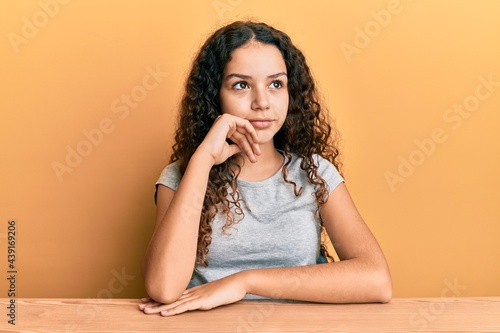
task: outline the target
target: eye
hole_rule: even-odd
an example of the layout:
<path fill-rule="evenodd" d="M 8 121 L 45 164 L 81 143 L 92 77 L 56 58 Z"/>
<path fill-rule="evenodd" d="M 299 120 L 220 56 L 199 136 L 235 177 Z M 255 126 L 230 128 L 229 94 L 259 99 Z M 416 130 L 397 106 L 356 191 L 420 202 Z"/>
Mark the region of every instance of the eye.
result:
<path fill-rule="evenodd" d="M 279 89 L 283 87 L 283 82 L 279 80 L 276 80 L 271 83 L 270 88 L 277 89 Z"/>
<path fill-rule="evenodd" d="M 248 89 L 249 87 L 249 86 L 246 82 L 242 81 L 238 81 L 240 82 L 236 82 L 233 86 L 233 89 L 239 90 Z"/>

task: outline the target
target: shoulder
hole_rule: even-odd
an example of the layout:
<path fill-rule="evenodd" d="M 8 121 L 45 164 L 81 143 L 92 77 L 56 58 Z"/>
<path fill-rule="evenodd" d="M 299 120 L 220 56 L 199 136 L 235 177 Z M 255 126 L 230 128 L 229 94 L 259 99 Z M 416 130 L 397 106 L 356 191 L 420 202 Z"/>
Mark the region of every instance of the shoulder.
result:
<path fill-rule="evenodd" d="M 317 154 L 312 156 L 317 163 L 318 167 L 318 174 L 326 181 L 328 188 L 328 192 L 331 193 L 340 183 L 345 182 L 335 165 L 328 160 Z"/>
<path fill-rule="evenodd" d="M 312 157 L 314 162 L 318 168 L 317 174 L 324 179 L 328 187 L 328 192 L 330 193 L 336 187 L 341 183 L 345 181 L 333 163 L 318 154 L 314 154 Z M 291 156 L 290 168 L 300 172 L 303 159 L 300 157 L 292 153 Z"/>
<path fill-rule="evenodd" d="M 318 171 L 328 170 L 332 169 L 338 171 L 334 165 L 328 160 L 318 154 L 313 154 L 312 157 L 314 162 L 318 167 Z M 300 168 L 303 162 L 304 158 L 297 155 L 295 153 L 291 153 L 290 164 L 290 166 Z"/>
<path fill-rule="evenodd" d="M 313 154 L 313 159 L 318 166 L 318 170 L 321 172 L 333 171 L 333 170 L 337 172 L 338 174 L 338 171 L 334 164 L 320 155 L 318 154 Z"/>
<path fill-rule="evenodd" d="M 179 162 L 177 161 L 168 165 L 163 169 L 157 182 L 156 181 L 156 185 L 163 185 L 172 189 L 173 190 L 177 190 L 177 188 L 180 182 L 181 178 L 181 176 L 179 168 Z"/>

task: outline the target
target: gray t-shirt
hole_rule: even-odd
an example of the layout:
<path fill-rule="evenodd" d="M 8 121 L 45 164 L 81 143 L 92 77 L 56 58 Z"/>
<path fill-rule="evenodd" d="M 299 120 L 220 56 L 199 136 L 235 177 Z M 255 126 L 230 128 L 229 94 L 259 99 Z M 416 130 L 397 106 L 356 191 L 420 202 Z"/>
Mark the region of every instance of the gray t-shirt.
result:
<path fill-rule="evenodd" d="M 268 179 L 257 182 L 237 181 L 238 191 L 247 204 L 249 210 L 242 204 L 245 217 L 223 233 L 221 228 L 225 223 L 225 216 L 218 214 L 212 222 L 212 239 L 207 256 L 208 267 L 198 266 L 194 272 L 189 287 L 216 280 L 243 270 L 263 268 L 301 266 L 325 262 L 324 258 L 320 255 L 320 235 L 321 229 L 318 222 L 314 217 L 316 206 L 314 194 L 315 188 L 308 180 L 306 174 L 300 167 L 301 160 L 292 154 L 292 160 L 288 168 L 288 179 L 304 189 L 300 196 L 295 196 L 292 185 L 284 182 L 281 169 Z M 333 164 L 316 154 L 315 158 L 319 163 L 318 172 L 326 182 L 329 194 L 343 179 Z M 176 190 L 181 178 L 177 163 L 173 162 L 163 170 L 157 183 Z M 244 298 L 261 298 L 252 294 Z"/>

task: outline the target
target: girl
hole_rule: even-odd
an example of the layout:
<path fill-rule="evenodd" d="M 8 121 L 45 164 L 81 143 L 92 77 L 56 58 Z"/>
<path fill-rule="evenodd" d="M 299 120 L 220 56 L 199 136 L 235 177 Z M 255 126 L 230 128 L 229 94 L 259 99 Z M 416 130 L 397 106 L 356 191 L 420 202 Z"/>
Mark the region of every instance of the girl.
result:
<path fill-rule="evenodd" d="M 186 84 L 170 165 L 164 169 L 157 184 L 157 215 L 155 229 L 143 262 L 143 273 L 148 296 L 138 307 L 147 314 L 173 315 L 196 309 L 206 310 L 246 298 L 279 298 L 328 303 L 363 302 L 388 302 L 392 294 L 390 273 L 384 256 L 377 242 L 357 211 L 339 172 L 339 154 L 325 109 L 320 105 L 312 76 L 302 53 L 292 43 L 287 35 L 263 23 L 235 22 L 218 30 L 206 41 L 194 62 Z M 326 229 L 340 260 L 334 263 L 321 240 L 322 226 Z"/>

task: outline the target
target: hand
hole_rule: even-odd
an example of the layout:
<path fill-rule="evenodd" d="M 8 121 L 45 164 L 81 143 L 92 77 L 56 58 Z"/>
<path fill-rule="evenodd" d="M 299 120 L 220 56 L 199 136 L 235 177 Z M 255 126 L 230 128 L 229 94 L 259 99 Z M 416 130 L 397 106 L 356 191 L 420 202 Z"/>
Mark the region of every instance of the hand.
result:
<path fill-rule="evenodd" d="M 197 310 L 209 310 L 218 306 L 233 303 L 239 301 L 246 295 L 246 291 L 238 274 L 234 274 L 225 278 L 211 282 L 185 290 L 181 296 L 177 301 L 170 304 L 163 304 L 156 302 L 150 298 L 142 299 L 143 303 L 138 306 L 145 314 L 159 314 L 163 316 L 171 316 L 188 311 Z"/>
<path fill-rule="evenodd" d="M 196 152 L 204 152 L 209 154 L 214 160 L 214 165 L 222 163 L 235 154 L 242 152 L 246 155 L 251 162 L 257 162 L 257 155 L 261 154 L 259 143 L 259 139 L 254 128 L 248 120 L 228 114 L 223 114 L 217 118 L 203 141 L 198 148 Z M 230 139 L 232 143 L 228 143 L 226 139 Z"/>

